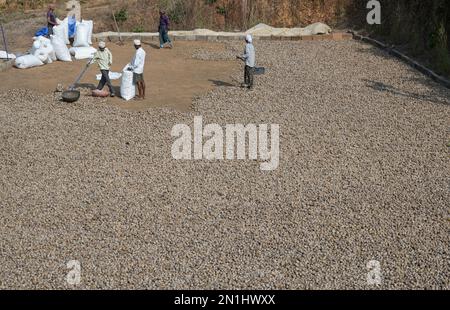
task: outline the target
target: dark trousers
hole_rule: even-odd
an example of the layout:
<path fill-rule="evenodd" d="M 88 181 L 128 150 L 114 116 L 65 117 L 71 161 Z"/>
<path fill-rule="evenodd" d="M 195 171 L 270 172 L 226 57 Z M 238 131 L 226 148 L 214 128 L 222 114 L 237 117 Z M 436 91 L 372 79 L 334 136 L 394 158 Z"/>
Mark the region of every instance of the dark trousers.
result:
<path fill-rule="evenodd" d="M 50 38 L 50 36 L 54 34 L 53 27 L 54 29 L 54 25 L 48 25 L 48 32 L 47 37 Z"/>
<path fill-rule="evenodd" d="M 171 43 L 171 41 L 168 35 L 168 33 L 167 29 L 161 28 L 160 27 L 159 33 L 160 41 L 160 45 L 162 46 L 166 43 Z"/>
<path fill-rule="evenodd" d="M 102 90 L 104 88 L 105 84 L 108 86 L 110 93 L 110 94 L 114 94 L 114 89 L 111 83 L 109 76 L 109 70 L 101 70 L 102 77 L 99 83 L 97 88 L 98 90 Z"/>
<path fill-rule="evenodd" d="M 244 78 L 244 82 L 250 89 L 253 88 L 254 82 L 254 68 L 246 65 L 245 68 Z"/>

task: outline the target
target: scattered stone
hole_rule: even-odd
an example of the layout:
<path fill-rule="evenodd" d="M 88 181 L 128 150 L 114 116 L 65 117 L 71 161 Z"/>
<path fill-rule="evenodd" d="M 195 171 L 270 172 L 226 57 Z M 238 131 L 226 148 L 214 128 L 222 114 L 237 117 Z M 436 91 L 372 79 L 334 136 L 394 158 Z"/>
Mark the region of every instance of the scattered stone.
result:
<path fill-rule="evenodd" d="M 64 91 L 64 89 L 65 89 L 63 84 L 58 84 L 55 90 L 55 92 L 60 93 Z"/>
<path fill-rule="evenodd" d="M 267 74 L 256 77 L 255 91 L 247 92 L 237 87 L 222 86 L 194 100 L 192 113 L 181 113 L 166 109 L 153 109 L 147 112 L 131 112 L 104 104 L 100 99 L 84 96 L 75 104 L 61 104 L 55 96 L 44 96 L 28 90 L 10 90 L 0 94 L 0 224 L 2 228 L 0 278 L 0 289 L 69 289 L 66 279 L 68 261 L 77 260 L 81 263 L 81 289 L 370 289 L 367 283 L 367 262 L 380 261 L 384 289 L 450 289 L 450 237 L 447 223 L 450 197 L 448 188 L 450 165 L 448 150 L 441 142 L 448 141 L 450 124 L 450 91 L 436 84 L 406 65 L 370 46 L 356 42 L 279 42 L 261 41 L 256 44 L 259 65 L 270 68 Z M 271 173 L 261 172 L 256 161 L 174 161 L 171 156 L 171 129 L 176 124 L 192 124 L 195 115 L 202 115 L 206 123 L 281 124 L 281 161 L 279 169 Z M 210 50 L 208 58 L 223 58 Z M 240 70 L 234 77 L 242 82 Z"/>

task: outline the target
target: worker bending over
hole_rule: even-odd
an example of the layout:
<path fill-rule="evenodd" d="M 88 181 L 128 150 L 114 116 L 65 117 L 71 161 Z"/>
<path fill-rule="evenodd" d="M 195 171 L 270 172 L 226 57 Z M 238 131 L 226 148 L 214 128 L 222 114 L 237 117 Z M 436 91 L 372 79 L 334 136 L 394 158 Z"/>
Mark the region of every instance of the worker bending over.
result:
<path fill-rule="evenodd" d="M 248 90 L 252 90 L 254 85 L 254 74 L 256 58 L 256 54 L 255 49 L 253 44 L 253 40 L 251 35 L 247 35 L 245 39 L 246 40 L 246 44 L 244 54 L 243 56 L 237 56 L 237 58 L 243 60 L 245 63 L 244 79 L 244 83 L 243 87 L 250 89 Z"/>
<path fill-rule="evenodd" d="M 106 47 L 106 43 L 102 41 L 98 45 L 99 49 L 94 55 L 91 63 L 97 63 L 100 69 L 101 75 L 101 79 L 98 85 L 97 89 L 102 90 L 106 84 L 109 88 L 111 97 L 115 97 L 115 92 L 109 77 L 110 67 L 113 62 L 113 58 L 111 52 Z"/>
<path fill-rule="evenodd" d="M 145 100 L 145 87 L 146 89 L 143 72 L 144 73 L 145 60 L 146 58 L 146 53 L 142 47 L 140 40 L 135 40 L 134 45 L 136 52 L 134 57 L 128 70 L 133 71 L 134 75 L 134 83 L 137 84 L 138 92 L 138 96 L 134 99 L 139 100 Z"/>

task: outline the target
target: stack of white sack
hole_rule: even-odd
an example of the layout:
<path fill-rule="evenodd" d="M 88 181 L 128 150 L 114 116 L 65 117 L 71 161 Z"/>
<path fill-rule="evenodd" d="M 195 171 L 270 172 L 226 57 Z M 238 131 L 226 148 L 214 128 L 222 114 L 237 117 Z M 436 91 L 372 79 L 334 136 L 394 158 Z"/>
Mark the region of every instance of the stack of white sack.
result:
<path fill-rule="evenodd" d="M 76 24 L 74 42 L 74 47 L 88 47 L 92 45 L 93 25 L 93 21 L 84 20 L 81 22 L 77 22 Z M 61 39 L 66 45 L 70 44 L 69 35 L 69 18 L 66 17 L 63 21 L 57 19 L 58 25 L 53 28 L 54 35 Z"/>
<path fill-rule="evenodd" d="M 92 47 L 93 21 L 87 21 L 77 22 L 74 41 L 72 49 L 68 49 L 67 44 L 70 44 L 69 37 L 69 19 L 66 18 L 62 21 L 57 19 L 58 25 L 53 28 L 55 34 L 51 36 L 51 40 L 42 36 L 33 38 L 34 40 L 32 48 L 30 50 L 28 55 L 17 57 L 15 62 L 15 66 L 22 69 L 49 64 L 57 60 L 68 62 L 72 61 L 71 54 L 78 60 L 83 59 L 92 58 L 97 50 Z M 0 54 L 0 58 L 7 58 L 5 52 Z M 10 58 L 15 58 L 11 53 Z"/>
<path fill-rule="evenodd" d="M 58 37 L 52 34 L 51 39 L 51 43 L 53 46 L 56 56 L 57 59 L 61 61 L 67 62 L 71 62 L 72 61 L 70 52 L 65 43 Z"/>
<path fill-rule="evenodd" d="M 76 27 L 75 37 L 74 38 L 73 47 L 69 50 L 72 55 L 78 60 L 92 58 L 97 50 L 95 48 L 91 47 L 92 43 L 93 25 L 93 21 L 88 21 L 84 20 L 81 22 L 77 22 Z"/>
<path fill-rule="evenodd" d="M 50 39 L 49 39 L 42 36 L 38 37 L 34 37 L 34 42 L 32 47 L 30 51 L 30 54 L 35 56 L 39 58 L 44 64 L 49 64 L 57 60 L 55 51 L 51 42 Z"/>
<path fill-rule="evenodd" d="M 93 21 L 84 20 L 81 22 L 77 22 L 75 30 L 74 47 L 87 47 L 92 45 L 93 25 Z M 70 44 L 69 35 L 69 18 L 66 17 L 63 21 L 57 19 L 58 25 L 54 27 L 53 31 L 55 35 L 63 41 L 66 45 Z"/>
<path fill-rule="evenodd" d="M 14 54 L 6 53 L 6 51 L 0 50 L 0 59 L 16 59 L 16 56 Z"/>

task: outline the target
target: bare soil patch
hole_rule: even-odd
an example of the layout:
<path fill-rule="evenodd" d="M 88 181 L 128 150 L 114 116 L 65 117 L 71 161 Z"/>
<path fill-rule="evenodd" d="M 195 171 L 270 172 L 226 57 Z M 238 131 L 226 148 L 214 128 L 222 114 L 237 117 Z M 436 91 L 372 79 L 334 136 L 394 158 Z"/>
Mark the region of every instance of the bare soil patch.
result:
<path fill-rule="evenodd" d="M 155 44 L 145 43 L 144 48 L 147 52 L 146 68 L 144 73 L 147 86 L 147 97 L 145 101 L 131 101 L 127 102 L 120 98 L 111 98 L 107 100 L 108 104 L 119 106 L 126 109 L 142 111 L 154 107 L 167 107 L 185 111 L 190 109 L 193 98 L 209 91 L 216 85 L 231 83 L 230 75 L 240 66 L 232 61 L 204 61 L 192 58 L 192 51 L 199 49 L 210 49 L 216 51 L 225 50 L 225 45 L 220 43 L 192 42 L 177 42 L 175 49 L 159 50 Z M 58 62 L 52 64 L 25 70 L 14 69 L 0 73 L 0 91 L 16 88 L 27 88 L 46 94 L 52 93 L 59 83 L 67 86 L 73 83 L 87 61 L 82 60 L 70 63 Z M 126 46 L 119 46 L 111 42 L 107 47 L 113 52 L 114 62 L 112 71 L 121 72 L 125 65 L 130 62 L 135 52 L 131 43 Z M 80 83 L 86 86 L 92 87 L 97 86 L 96 75 L 100 72 L 95 64 L 88 71 Z M 121 80 L 117 80 L 112 83 L 119 89 Z"/>

